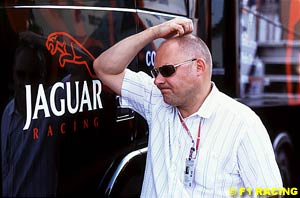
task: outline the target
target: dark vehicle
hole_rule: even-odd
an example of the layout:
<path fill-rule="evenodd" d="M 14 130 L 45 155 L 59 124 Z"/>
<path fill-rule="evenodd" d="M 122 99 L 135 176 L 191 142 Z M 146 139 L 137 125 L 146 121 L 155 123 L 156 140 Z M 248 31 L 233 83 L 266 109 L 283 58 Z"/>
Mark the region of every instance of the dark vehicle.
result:
<path fill-rule="evenodd" d="M 0 41 L 2 49 L 1 92 L 0 112 L 2 116 L 1 125 L 1 184 L 1 192 L 13 196 L 79 196 L 138 197 L 142 186 L 147 148 L 148 128 L 146 122 L 140 115 L 128 108 L 121 108 L 118 102 L 118 97 L 95 76 L 92 66 L 93 60 L 105 50 L 123 38 L 175 17 L 187 17 L 193 19 L 196 34 L 204 40 L 212 51 L 213 61 L 213 80 L 222 91 L 251 107 L 262 119 L 270 135 L 285 187 L 296 187 L 299 183 L 299 144 L 300 80 L 300 13 L 300 2 L 292 0 L 276 0 L 272 1 L 256 0 L 224 1 L 220 0 L 133 0 L 129 1 L 121 0 L 58 0 L 13 1 L 5 0 L 0 5 Z M 146 46 L 130 64 L 129 68 L 135 71 L 143 71 L 149 74 L 154 62 L 156 49 L 163 40 L 159 39 Z"/>

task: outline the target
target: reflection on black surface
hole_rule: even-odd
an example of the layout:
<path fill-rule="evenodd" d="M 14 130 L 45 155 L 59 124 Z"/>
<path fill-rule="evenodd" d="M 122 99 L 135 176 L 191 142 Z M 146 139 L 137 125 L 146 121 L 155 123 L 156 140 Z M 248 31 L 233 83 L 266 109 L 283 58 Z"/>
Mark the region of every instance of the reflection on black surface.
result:
<path fill-rule="evenodd" d="M 35 140 L 34 136 L 37 129 L 41 131 L 47 132 L 50 124 L 55 127 L 56 120 L 48 118 L 33 120 L 29 129 L 23 132 L 26 114 L 26 100 L 25 85 L 31 85 L 31 97 L 37 94 L 38 85 L 45 82 L 46 72 L 46 61 L 44 52 L 40 49 L 26 42 L 21 42 L 15 53 L 14 73 L 13 73 L 15 89 L 15 96 L 7 105 L 2 116 L 1 131 L 2 170 L 3 195 L 11 197 L 20 196 L 54 196 L 56 191 L 57 179 L 57 139 L 54 137 L 46 141 L 47 133 L 38 133 L 38 140 Z"/>
<path fill-rule="evenodd" d="M 93 80 L 98 80 L 91 77 L 87 71 L 85 65 L 67 61 L 63 68 L 59 63 L 60 53 L 50 54 L 45 45 L 47 36 L 54 32 L 63 32 L 70 35 L 92 54 L 96 56 L 107 48 L 123 38 L 136 32 L 139 25 L 135 13 L 102 11 L 53 9 L 23 9 L 26 13 L 30 10 L 30 19 L 24 15 L 24 21 L 30 21 L 32 27 L 27 29 L 33 29 L 40 34 L 26 31 L 25 38 L 16 51 L 15 55 L 14 78 L 7 77 L 9 86 L 13 81 L 14 87 L 8 86 L 14 94 L 4 93 L 5 103 L 11 99 L 3 113 L 1 128 L 1 141 L 3 185 L 3 194 L 33 197 L 47 196 L 64 197 L 72 195 L 82 195 L 87 196 L 97 193 L 99 184 L 106 171 L 113 163 L 117 163 L 124 155 L 145 145 L 147 136 L 147 129 L 143 119 L 138 114 L 127 120 L 116 122 L 118 116 L 116 95 L 111 92 L 101 83 L 102 89 L 100 97 L 103 107 L 88 111 L 88 101 L 83 105 L 83 110 L 73 113 L 68 111 L 67 104 L 67 85 L 70 85 L 71 94 L 71 104 L 74 109 L 77 104 L 81 106 L 83 89 L 86 85 L 84 101 L 87 101 L 87 93 L 91 98 L 91 102 L 93 106 Z M 131 6 L 132 2 L 116 1 L 105 1 L 108 6 L 124 7 Z M 76 55 L 81 56 L 90 68 L 92 63 L 84 51 L 76 48 Z M 63 115 L 57 116 L 53 114 L 53 106 L 60 112 L 65 104 L 65 110 Z M 132 70 L 138 71 L 137 58 L 129 66 Z M 141 184 L 139 179 L 137 184 L 132 181 L 131 188 Z M 16 9 L 11 14 L 16 16 L 21 13 Z M 71 46 L 70 41 L 66 46 L 66 51 L 70 50 Z M 23 129 L 27 119 L 29 128 Z M 15 21 L 11 20 L 9 25 L 15 25 Z M 100 5 L 105 4 L 101 1 L 96 1 Z M 15 51 L 14 46 L 10 46 L 11 50 Z M 54 95 L 51 100 L 51 90 Z M 33 119 L 35 112 L 37 112 L 37 116 Z M 58 87 L 54 93 L 54 86 Z M 2 30 L 7 31 L 6 26 Z M 101 187 L 105 188 L 106 183 Z M 27 111 L 31 109 L 31 114 Z M 16 32 L 20 31 L 17 27 Z"/>

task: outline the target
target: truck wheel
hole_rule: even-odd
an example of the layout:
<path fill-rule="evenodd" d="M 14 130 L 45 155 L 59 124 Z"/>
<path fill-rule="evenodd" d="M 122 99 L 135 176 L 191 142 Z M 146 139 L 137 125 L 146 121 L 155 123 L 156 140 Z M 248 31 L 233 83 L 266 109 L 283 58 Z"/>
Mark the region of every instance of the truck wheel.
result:
<path fill-rule="evenodd" d="M 277 163 L 279 167 L 281 175 L 283 182 L 284 187 L 292 187 L 292 153 L 293 149 L 292 148 L 292 144 L 290 139 L 287 133 L 283 132 L 284 133 L 280 133 L 275 139 L 273 145 L 274 150 Z"/>

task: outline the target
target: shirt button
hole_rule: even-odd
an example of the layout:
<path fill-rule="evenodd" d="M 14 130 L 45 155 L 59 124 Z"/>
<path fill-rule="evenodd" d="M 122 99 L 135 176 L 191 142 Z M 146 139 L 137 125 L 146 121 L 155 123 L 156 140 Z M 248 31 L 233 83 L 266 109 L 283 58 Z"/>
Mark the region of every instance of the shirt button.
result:
<path fill-rule="evenodd" d="M 176 171 L 176 166 L 174 164 L 171 169 L 173 173 L 174 172 Z"/>
<path fill-rule="evenodd" d="M 171 172 L 174 172 L 174 166 L 171 167 Z"/>

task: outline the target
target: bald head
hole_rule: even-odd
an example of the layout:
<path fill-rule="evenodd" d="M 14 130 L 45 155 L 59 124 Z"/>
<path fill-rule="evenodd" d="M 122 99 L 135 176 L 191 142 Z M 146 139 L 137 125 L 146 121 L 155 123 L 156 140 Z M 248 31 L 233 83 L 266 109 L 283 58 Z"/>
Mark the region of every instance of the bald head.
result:
<path fill-rule="evenodd" d="M 198 37 L 191 34 L 188 34 L 181 37 L 175 37 L 167 40 L 162 43 L 158 50 L 159 51 L 160 49 L 172 44 L 176 43 L 179 49 L 180 49 L 178 53 L 183 53 L 185 56 L 193 58 L 203 58 L 206 64 L 210 70 L 211 72 L 212 66 L 212 58 L 209 49 L 203 40 L 202 40 Z"/>

